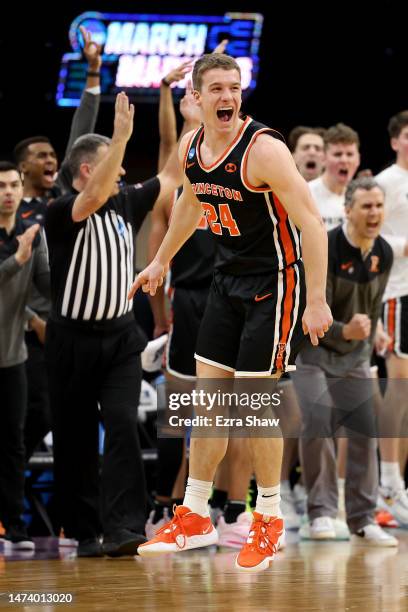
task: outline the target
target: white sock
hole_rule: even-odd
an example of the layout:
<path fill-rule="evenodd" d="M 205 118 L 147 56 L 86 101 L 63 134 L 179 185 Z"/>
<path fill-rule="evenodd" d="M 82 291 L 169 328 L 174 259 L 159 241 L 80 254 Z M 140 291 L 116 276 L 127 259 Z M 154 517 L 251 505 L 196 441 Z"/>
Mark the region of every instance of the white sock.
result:
<path fill-rule="evenodd" d="M 272 516 L 280 516 L 280 508 L 279 506 L 281 498 L 280 495 L 280 484 L 277 485 L 272 487 L 257 487 L 258 492 L 257 497 L 255 511 L 263 515 Z"/>
<path fill-rule="evenodd" d="M 188 477 L 187 485 L 183 502 L 183 505 L 188 507 L 191 511 L 204 517 L 209 516 L 209 512 L 208 501 L 211 495 L 213 483 L 195 479 Z"/>
<path fill-rule="evenodd" d="M 393 489 L 398 489 L 403 488 L 401 475 L 400 471 L 400 467 L 398 462 L 392 462 L 380 461 L 381 482 L 381 486 Z"/>

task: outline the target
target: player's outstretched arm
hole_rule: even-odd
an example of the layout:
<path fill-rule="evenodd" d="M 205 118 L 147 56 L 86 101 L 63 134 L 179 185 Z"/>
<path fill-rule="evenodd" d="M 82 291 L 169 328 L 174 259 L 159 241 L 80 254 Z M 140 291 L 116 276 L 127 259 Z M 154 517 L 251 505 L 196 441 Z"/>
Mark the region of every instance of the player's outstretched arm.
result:
<path fill-rule="evenodd" d="M 160 140 L 159 149 L 158 172 L 162 170 L 171 153 L 177 144 L 177 125 L 171 85 L 183 79 L 192 69 L 193 62 L 190 60 L 182 63 L 174 69 L 167 73 L 161 83 L 160 89 L 159 112 L 159 132 Z"/>
<path fill-rule="evenodd" d="M 258 185 L 265 184 L 270 187 L 282 203 L 291 219 L 302 232 L 302 247 L 306 278 L 307 296 L 306 308 L 302 320 L 304 333 L 309 335 L 313 345 L 318 345 L 318 339 L 323 337 L 333 321 L 330 309 L 326 302 L 327 254 L 327 233 L 323 223 L 306 182 L 298 171 L 289 150 L 282 142 L 267 135 L 260 135 L 251 150 L 248 165 L 248 173 L 251 184 Z"/>

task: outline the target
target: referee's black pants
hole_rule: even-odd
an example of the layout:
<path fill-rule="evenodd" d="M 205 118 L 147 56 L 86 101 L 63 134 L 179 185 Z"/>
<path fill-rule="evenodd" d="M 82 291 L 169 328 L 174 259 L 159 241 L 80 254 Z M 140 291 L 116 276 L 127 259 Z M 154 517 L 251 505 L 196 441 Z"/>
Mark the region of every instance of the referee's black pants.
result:
<path fill-rule="evenodd" d="M 118 537 L 125 531 L 144 533 L 146 510 L 146 487 L 137 426 L 137 413 L 141 385 L 140 338 L 135 321 L 127 322 L 116 321 L 112 327 L 102 328 L 97 324 L 82 328 L 48 320 L 46 339 L 46 353 L 52 417 L 56 492 L 61 522 L 66 536 L 82 540 L 97 536 L 103 532 L 105 536 Z M 101 478 L 99 474 L 98 432 L 100 418 L 105 426 L 105 439 Z"/>

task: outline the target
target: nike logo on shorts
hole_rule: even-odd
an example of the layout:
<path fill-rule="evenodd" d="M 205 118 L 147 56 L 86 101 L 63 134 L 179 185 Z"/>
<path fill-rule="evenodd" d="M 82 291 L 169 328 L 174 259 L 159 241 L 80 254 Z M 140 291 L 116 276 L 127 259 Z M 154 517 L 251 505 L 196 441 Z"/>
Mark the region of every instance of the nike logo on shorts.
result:
<path fill-rule="evenodd" d="M 254 299 L 255 299 L 255 302 L 263 301 L 263 300 L 268 298 L 269 297 L 273 295 L 272 293 L 269 293 L 262 296 L 256 295 Z"/>

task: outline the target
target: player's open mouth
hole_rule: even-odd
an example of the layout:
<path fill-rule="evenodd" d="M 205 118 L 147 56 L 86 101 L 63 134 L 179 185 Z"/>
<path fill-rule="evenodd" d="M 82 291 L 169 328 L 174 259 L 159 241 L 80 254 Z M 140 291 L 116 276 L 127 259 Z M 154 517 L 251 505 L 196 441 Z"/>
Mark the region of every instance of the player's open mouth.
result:
<path fill-rule="evenodd" d="M 231 107 L 222 107 L 217 110 L 217 117 L 223 122 L 229 122 L 233 115 L 233 108 Z"/>
<path fill-rule="evenodd" d="M 342 177 L 347 178 L 348 176 L 348 170 L 343 168 L 339 170 L 339 175 Z"/>
<path fill-rule="evenodd" d="M 44 169 L 44 176 L 48 181 L 52 181 L 54 180 L 54 176 L 55 172 L 54 171 L 50 169 L 46 169 L 45 171 Z"/>
<path fill-rule="evenodd" d="M 379 226 L 379 222 L 367 222 L 367 228 L 370 229 L 377 229 Z"/>
<path fill-rule="evenodd" d="M 306 163 L 306 168 L 312 170 L 316 169 L 316 162 L 311 160 Z"/>

